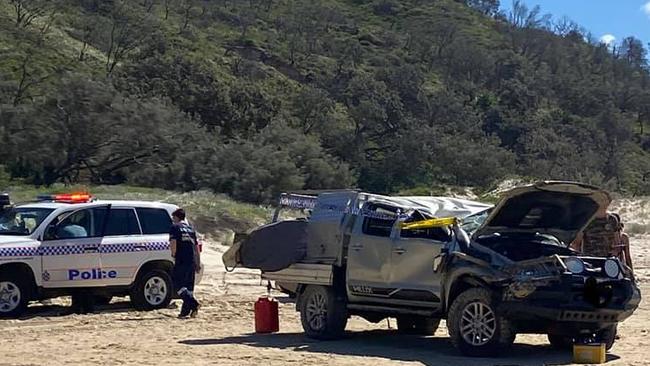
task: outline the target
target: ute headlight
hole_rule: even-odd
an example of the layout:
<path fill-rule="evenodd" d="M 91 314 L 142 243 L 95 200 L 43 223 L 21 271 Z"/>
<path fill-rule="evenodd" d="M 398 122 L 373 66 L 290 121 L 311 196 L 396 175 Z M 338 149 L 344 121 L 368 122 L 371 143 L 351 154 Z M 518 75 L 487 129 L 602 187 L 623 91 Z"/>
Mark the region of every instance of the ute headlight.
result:
<path fill-rule="evenodd" d="M 584 272 L 585 270 L 585 266 L 584 262 L 580 259 L 576 257 L 565 258 L 564 262 L 567 268 L 571 273 L 576 274 L 580 274 Z"/>
<path fill-rule="evenodd" d="M 620 266 L 618 264 L 616 260 L 610 258 L 605 261 L 603 266 L 603 270 L 608 277 L 613 278 L 617 278 L 621 272 Z"/>

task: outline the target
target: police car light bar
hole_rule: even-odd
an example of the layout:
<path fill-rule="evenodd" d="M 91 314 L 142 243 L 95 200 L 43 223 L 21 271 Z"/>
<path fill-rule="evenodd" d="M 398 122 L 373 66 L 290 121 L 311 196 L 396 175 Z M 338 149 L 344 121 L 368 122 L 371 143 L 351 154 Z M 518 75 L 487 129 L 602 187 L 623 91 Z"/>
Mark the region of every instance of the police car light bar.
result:
<path fill-rule="evenodd" d="M 68 203 L 72 204 L 77 203 L 84 203 L 91 202 L 94 198 L 93 196 L 87 193 L 71 193 L 69 194 L 40 195 L 38 196 L 38 200 L 43 201 L 50 201 L 62 203 Z"/>

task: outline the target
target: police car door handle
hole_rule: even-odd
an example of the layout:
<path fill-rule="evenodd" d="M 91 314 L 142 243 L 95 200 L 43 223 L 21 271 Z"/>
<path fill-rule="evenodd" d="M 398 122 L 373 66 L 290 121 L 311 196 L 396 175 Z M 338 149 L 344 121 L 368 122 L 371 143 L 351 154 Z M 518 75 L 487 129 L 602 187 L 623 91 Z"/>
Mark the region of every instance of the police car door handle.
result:
<path fill-rule="evenodd" d="M 98 251 L 99 248 L 97 247 L 84 247 L 84 249 L 82 250 L 87 251 Z"/>
<path fill-rule="evenodd" d="M 145 245 L 136 245 L 133 247 L 137 250 L 143 250 L 147 249 L 147 246 Z"/>
<path fill-rule="evenodd" d="M 399 255 L 401 255 L 405 253 L 407 251 L 403 248 L 396 248 L 392 251 L 395 253 Z"/>
<path fill-rule="evenodd" d="M 359 244 L 353 244 L 350 248 L 353 250 L 358 251 L 362 249 L 363 247 L 363 245 Z"/>

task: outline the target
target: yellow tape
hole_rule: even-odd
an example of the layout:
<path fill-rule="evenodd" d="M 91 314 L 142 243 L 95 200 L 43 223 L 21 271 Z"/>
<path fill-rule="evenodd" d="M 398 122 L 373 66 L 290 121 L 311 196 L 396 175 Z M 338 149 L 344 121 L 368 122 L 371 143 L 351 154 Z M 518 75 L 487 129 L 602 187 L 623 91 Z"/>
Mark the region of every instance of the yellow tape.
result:
<path fill-rule="evenodd" d="M 424 229 L 428 228 L 443 227 L 454 225 L 459 223 L 459 219 L 455 217 L 448 217 L 446 218 L 438 218 L 406 223 L 401 223 L 401 229 L 404 230 Z"/>

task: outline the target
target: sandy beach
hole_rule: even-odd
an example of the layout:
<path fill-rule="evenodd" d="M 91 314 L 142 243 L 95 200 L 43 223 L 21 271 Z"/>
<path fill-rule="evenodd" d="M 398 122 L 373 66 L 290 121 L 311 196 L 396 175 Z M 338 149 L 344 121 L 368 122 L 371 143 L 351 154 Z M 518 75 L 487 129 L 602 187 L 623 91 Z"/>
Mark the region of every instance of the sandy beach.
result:
<path fill-rule="evenodd" d="M 171 308 L 152 312 L 135 312 L 125 298 L 114 298 L 111 304 L 99 308 L 95 315 L 58 315 L 66 309 L 68 298 L 55 299 L 51 305 L 32 305 L 26 320 L 0 320 L 2 352 L 0 365 L 124 365 L 128 364 L 149 365 L 193 364 L 236 365 L 425 365 L 571 365 L 571 353 L 552 350 L 543 335 L 519 335 L 512 350 L 500 359 L 474 359 L 461 357 L 449 342 L 444 321 L 434 337 L 399 336 L 395 329 L 395 322 L 372 324 L 354 316 L 348 324 L 348 336 L 345 340 L 321 342 L 304 337 L 293 303 L 281 294 L 276 294 L 280 302 L 280 333 L 269 335 L 253 335 L 253 304 L 257 297 L 265 293 L 257 272 L 245 269 L 226 274 L 220 258 L 226 247 L 212 240 L 204 250 L 206 273 L 197 293 L 204 306 L 198 319 L 176 320 L 177 301 Z M 650 306 L 645 299 L 632 318 L 619 325 L 620 338 L 608 356 L 608 365 L 650 365 L 646 350 L 650 348 Z M 650 235 L 637 235 L 632 238 L 632 251 L 636 259 L 637 274 L 643 294 L 650 294 Z"/>

